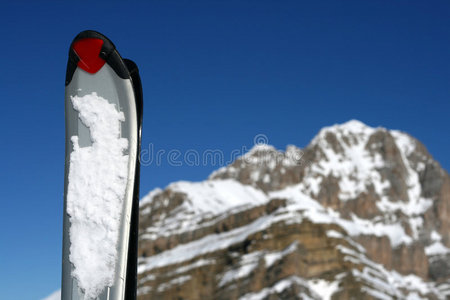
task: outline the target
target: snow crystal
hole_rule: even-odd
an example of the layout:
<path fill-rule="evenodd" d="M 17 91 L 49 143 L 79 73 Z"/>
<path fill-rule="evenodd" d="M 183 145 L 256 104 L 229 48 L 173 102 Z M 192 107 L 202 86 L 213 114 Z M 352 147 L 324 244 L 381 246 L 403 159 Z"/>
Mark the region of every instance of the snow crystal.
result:
<path fill-rule="evenodd" d="M 118 111 L 115 106 L 93 92 L 83 97 L 71 96 L 74 109 L 78 111 L 81 122 L 89 128 L 92 142 L 92 146 L 80 147 L 78 143 L 78 136 L 72 136 L 73 150 L 70 156 L 70 164 L 68 180 L 67 205 L 67 212 L 70 218 L 70 260 L 73 265 L 73 276 L 78 280 L 78 285 L 84 292 L 86 299 L 94 299 L 101 293 L 104 288 L 113 284 L 117 255 L 117 249 L 123 200 L 126 191 L 127 179 L 128 155 L 123 154 L 128 146 L 128 141 L 120 136 L 120 122 L 125 121 L 124 113 Z"/>

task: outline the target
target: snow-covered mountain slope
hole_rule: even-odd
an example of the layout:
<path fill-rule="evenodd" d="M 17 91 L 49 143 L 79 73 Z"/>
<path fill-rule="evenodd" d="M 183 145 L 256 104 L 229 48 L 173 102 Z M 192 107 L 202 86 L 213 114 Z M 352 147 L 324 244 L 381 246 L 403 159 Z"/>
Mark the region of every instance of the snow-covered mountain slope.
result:
<path fill-rule="evenodd" d="M 146 299 L 445 299 L 450 296 L 450 182 L 448 174 L 430 155 L 421 143 L 405 133 L 369 127 L 358 121 L 350 121 L 344 124 L 323 128 L 304 150 L 289 145 L 285 153 L 267 145 L 257 145 L 248 153 L 231 164 L 216 171 L 206 181 L 197 183 L 183 182 L 173 183 L 163 190 L 155 189 L 141 201 L 139 263 L 139 299 Z"/>
<path fill-rule="evenodd" d="M 44 299 L 41 300 L 61 300 L 61 290 L 58 290 L 54 292 L 48 296 Z"/>

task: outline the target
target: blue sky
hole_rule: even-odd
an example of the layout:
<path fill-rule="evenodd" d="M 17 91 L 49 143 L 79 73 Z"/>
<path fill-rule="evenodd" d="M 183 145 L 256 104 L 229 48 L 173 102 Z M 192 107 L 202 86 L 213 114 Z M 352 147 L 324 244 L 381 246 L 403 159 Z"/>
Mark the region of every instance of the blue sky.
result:
<path fill-rule="evenodd" d="M 86 29 L 96 29 L 113 40 L 122 56 L 135 60 L 140 67 L 145 99 L 143 137 L 143 148 L 165 151 L 177 149 L 184 153 L 191 148 L 200 152 L 210 149 L 221 149 L 226 155 L 234 150 L 252 146 L 255 135 L 264 134 L 272 145 L 283 150 L 288 143 L 304 147 L 321 127 L 356 118 L 368 124 L 406 131 L 421 140 L 448 171 L 450 164 L 449 114 L 450 110 L 450 1 L 236 1 L 161 1 L 49 2 L 1 3 L 0 20 L 2 69 L 0 79 L 2 111 L 0 125 L 2 129 L 0 186 L 3 207 L 0 211 L 0 276 L 2 299 L 40 299 L 60 287 L 64 156 L 64 78 L 69 44 L 77 33 Z M 141 195 L 158 186 L 163 187 L 175 180 L 203 180 L 218 165 L 172 167 L 163 159 L 162 164 L 142 167 Z"/>

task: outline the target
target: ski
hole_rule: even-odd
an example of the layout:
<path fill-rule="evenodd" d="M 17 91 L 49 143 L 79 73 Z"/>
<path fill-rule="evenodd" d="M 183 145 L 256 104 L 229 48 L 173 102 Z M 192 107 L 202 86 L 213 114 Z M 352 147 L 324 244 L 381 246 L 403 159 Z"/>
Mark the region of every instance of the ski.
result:
<path fill-rule="evenodd" d="M 139 213 L 139 187 L 142 110 L 142 88 L 137 66 L 133 61 L 122 58 L 111 41 L 99 32 L 87 30 L 78 34 L 70 45 L 65 84 L 65 122 L 66 126 L 63 237 L 62 278 L 61 300 L 136 300 L 138 219 Z"/>

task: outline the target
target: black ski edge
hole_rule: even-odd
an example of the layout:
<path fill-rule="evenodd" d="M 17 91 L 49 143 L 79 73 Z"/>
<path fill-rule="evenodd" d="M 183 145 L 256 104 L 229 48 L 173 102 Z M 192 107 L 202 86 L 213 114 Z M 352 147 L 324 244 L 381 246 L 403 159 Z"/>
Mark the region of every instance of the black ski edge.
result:
<path fill-rule="evenodd" d="M 135 98 L 137 114 L 137 151 L 133 197 L 132 210 L 131 214 L 130 227 L 129 244 L 127 262 L 127 272 L 125 286 L 125 300 L 135 300 L 137 296 L 137 266 L 138 244 L 139 218 L 139 208 L 140 172 L 140 164 L 141 142 L 142 119 L 143 111 L 143 97 L 142 86 L 137 65 L 132 61 L 128 59 L 124 59 L 124 62 L 130 74 Z"/>
<path fill-rule="evenodd" d="M 79 58 L 75 52 L 73 48 L 74 43 L 80 40 L 88 38 L 94 38 L 103 40 L 103 45 L 100 53 L 100 57 L 105 60 L 108 65 L 114 70 L 119 77 L 123 79 L 127 79 L 131 78 L 127 67 L 124 62 L 122 58 L 116 49 L 114 44 L 107 37 L 100 33 L 96 31 L 92 30 L 85 30 L 77 35 L 72 42 L 69 49 L 69 57 L 66 70 L 66 74 L 65 85 L 67 86 L 71 81 L 78 64 Z"/>

